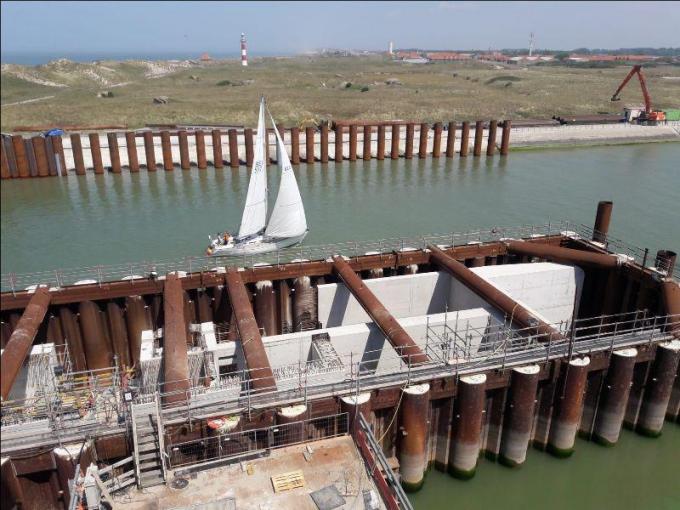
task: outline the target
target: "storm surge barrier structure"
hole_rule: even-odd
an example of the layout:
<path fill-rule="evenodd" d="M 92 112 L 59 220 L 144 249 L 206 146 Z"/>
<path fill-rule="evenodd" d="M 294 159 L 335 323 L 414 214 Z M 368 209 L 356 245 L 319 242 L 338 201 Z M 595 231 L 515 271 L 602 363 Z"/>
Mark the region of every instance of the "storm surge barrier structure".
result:
<path fill-rule="evenodd" d="M 87 466 L 92 457 L 112 467 L 136 454 L 134 408 L 154 407 L 159 442 L 154 458 L 179 469 L 201 469 L 277 447 L 351 433 L 388 507 L 401 506 L 395 480 L 408 492 L 422 488 L 429 464 L 460 478 L 474 477 L 480 454 L 512 467 L 525 463 L 529 446 L 563 457 L 578 449 L 577 436 L 606 445 L 617 444 L 623 426 L 653 437 L 662 433 L 664 422 L 680 420 L 680 289 L 673 251 L 660 249 L 655 255 L 610 236 L 611 202 L 601 202 L 593 228 L 564 222 L 541 225 L 303 248 L 228 262 L 211 258 L 133 266 L 122 273 L 101 268 L 95 281 L 86 270 L 16 276 L 0 299 L 2 341 L 15 385 L 2 403 L 3 484 L 10 489 L 11 501 L 36 509 L 33 480 L 46 480 L 39 497 L 61 501 L 75 462 Z M 186 356 L 174 355 L 186 345 Z"/>
<path fill-rule="evenodd" d="M 64 135 L 36 135 L 26 138 L 21 135 L 2 135 L 0 178 L 7 179 L 77 175 L 127 172 L 188 170 L 194 168 L 202 170 L 210 165 L 216 169 L 250 167 L 253 160 L 254 130 L 249 128 L 214 129 L 179 129 L 76 133 Z M 333 129 L 326 125 L 302 129 L 279 127 L 293 165 L 363 160 L 383 159 L 442 157 L 468 157 L 470 142 L 470 123 L 466 121 L 459 128 L 457 123 L 383 122 L 342 121 L 334 124 Z M 473 157 L 481 157 L 483 150 L 488 157 L 495 156 L 497 149 L 503 157 L 509 153 L 511 120 L 475 121 Z M 272 163 L 276 161 L 275 137 L 271 128 L 268 134 L 268 160 Z M 502 131 L 499 138 L 497 132 L 499 125 Z"/>

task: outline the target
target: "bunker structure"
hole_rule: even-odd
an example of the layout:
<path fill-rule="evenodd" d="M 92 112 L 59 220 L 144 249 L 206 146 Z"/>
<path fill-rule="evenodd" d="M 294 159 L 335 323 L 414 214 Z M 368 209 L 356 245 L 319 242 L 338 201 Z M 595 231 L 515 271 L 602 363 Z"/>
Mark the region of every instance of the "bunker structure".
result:
<path fill-rule="evenodd" d="M 480 454 L 512 467 L 523 465 L 530 445 L 563 457 L 575 451 L 577 436 L 614 446 L 624 425 L 650 437 L 660 435 L 666 420 L 679 422 L 680 294 L 674 251 L 662 250 L 655 256 L 608 235 L 612 202 L 600 202 L 594 228 L 564 223 L 368 243 L 299 248 L 249 259 L 194 259 L 179 263 L 97 269 L 96 274 L 79 272 L 3 277 L 1 301 L 2 365 L 2 508 L 69 508 L 75 498 L 94 506 L 121 493 L 171 483 L 181 471 L 206 469 L 287 446 L 345 434 L 352 436 L 386 508 L 409 508 L 402 489 L 419 490 L 430 465 L 464 479 L 474 476 Z"/>

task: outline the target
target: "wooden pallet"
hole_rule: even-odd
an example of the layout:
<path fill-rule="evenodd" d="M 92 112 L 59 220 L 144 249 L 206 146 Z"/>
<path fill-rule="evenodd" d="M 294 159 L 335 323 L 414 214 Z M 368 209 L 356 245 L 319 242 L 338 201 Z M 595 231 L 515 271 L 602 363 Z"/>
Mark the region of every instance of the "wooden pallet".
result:
<path fill-rule="evenodd" d="M 304 487 L 305 482 L 302 470 L 297 470 L 270 477 L 275 493 L 281 492 L 297 488 Z"/>

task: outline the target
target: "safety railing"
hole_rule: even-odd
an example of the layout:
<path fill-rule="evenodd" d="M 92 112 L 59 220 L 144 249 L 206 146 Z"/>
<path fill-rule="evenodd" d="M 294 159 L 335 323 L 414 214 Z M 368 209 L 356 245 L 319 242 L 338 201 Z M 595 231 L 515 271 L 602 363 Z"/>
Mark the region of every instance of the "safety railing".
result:
<path fill-rule="evenodd" d="M 532 328 L 512 329 L 507 322 L 492 321 L 475 328 L 457 320 L 455 313 L 449 313 L 443 326 L 428 326 L 423 338 L 413 338 L 429 356 L 427 363 L 413 364 L 407 355 L 394 348 L 386 341 L 382 349 L 339 356 L 328 370 L 321 370 L 313 362 L 299 361 L 278 372 L 287 376 L 276 380 L 276 387 L 267 386 L 264 390 L 259 384 L 263 368 L 253 367 L 221 376 L 209 386 L 187 382 L 188 391 L 167 392 L 163 383 L 158 388 L 162 402 L 176 402 L 162 405 L 162 416 L 166 424 L 183 422 L 293 403 L 306 403 L 311 399 L 363 392 L 382 387 L 409 384 L 441 377 L 448 377 L 611 350 L 624 347 L 661 342 L 671 338 L 670 325 L 680 319 L 678 315 L 651 316 L 642 311 L 577 320 L 574 324 L 560 323 L 552 325 L 559 333 L 538 338 Z M 57 443 L 96 432 L 107 433 L 126 428 L 130 397 L 137 404 L 157 399 L 157 394 L 135 394 L 133 384 L 127 387 L 117 374 L 108 384 L 92 382 L 79 386 L 84 391 L 48 393 L 35 398 L 2 403 L 2 449 L 14 447 L 18 444 Z M 117 372 L 112 368 L 102 370 L 101 382 Z M 179 393 L 182 399 L 171 399 Z"/>
<path fill-rule="evenodd" d="M 2 291 L 18 292 L 36 285 L 46 285 L 52 287 L 59 287 L 82 284 L 95 284 L 123 280 L 129 281 L 132 287 L 137 280 L 157 277 L 173 271 L 194 272 L 215 272 L 218 268 L 241 267 L 253 267 L 257 265 L 276 265 L 305 260 L 314 261 L 325 260 L 338 253 L 348 257 L 356 257 L 371 252 L 384 254 L 417 249 L 423 249 L 429 244 L 436 244 L 446 246 L 454 246 L 476 243 L 496 242 L 503 238 L 526 238 L 549 235 L 557 235 L 572 228 L 574 224 L 565 221 L 554 223 L 505 227 L 498 227 L 464 232 L 405 237 L 389 238 L 378 240 L 349 241 L 331 244 L 317 245 L 303 245 L 279 250 L 266 254 L 255 254 L 236 257 L 216 256 L 189 256 L 181 259 L 133 262 L 129 263 L 54 270 L 20 274 L 12 273 L 3 274 L 1 278 Z"/>
<path fill-rule="evenodd" d="M 368 473 L 373 479 L 384 501 L 386 508 L 390 509 L 394 508 L 393 501 L 400 509 L 407 510 L 413 510 L 413 508 L 391 467 L 383 451 L 373 433 L 370 426 L 362 414 L 358 412 L 357 419 L 357 427 L 354 433 L 356 442 L 361 454 L 364 459 Z"/>
<path fill-rule="evenodd" d="M 200 464 L 211 464 L 221 462 L 235 461 L 242 457 L 261 452 L 266 452 L 276 449 L 312 441 L 336 437 L 348 434 L 348 413 L 342 413 L 321 417 L 308 419 L 251 430 L 221 433 L 215 429 L 212 436 L 195 440 L 177 443 L 170 443 L 165 446 L 170 470 Z"/>
<path fill-rule="evenodd" d="M 445 335 L 434 332 L 439 326 L 428 327 L 424 338 L 414 338 L 424 349 L 429 358 L 427 363 L 414 364 L 401 349 L 392 347 L 386 340 L 384 348 L 360 353 L 350 353 L 339 357 L 341 363 L 328 370 L 319 371 L 313 362 L 300 362 L 288 365 L 284 371 L 277 367 L 276 373 L 288 375 L 280 379 L 275 379 L 276 387 L 271 387 L 271 379 L 261 377 L 262 368 L 253 367 L 229 374 L 230 382 L 228 388 L 220 381 L 209 387 L 200 385 L 181 392 L 161 393 L 167 398 L 182 393 L 181 405 L 164 406 L 163 411 L 166 422 L 184 421 L 213 415 L 217 412 L 237 412 L 289 402 L 306 402 L 310 399 L 366 391 L 387 385 L 406 384 L 435 377 L 446 377 L 528 363 L 545 362 L 559 357 L 584 355 L 626 346 L 663 341 L 670 338 L 669 325 L 680 316 L 649 316 L 644 311 L 577 320 L 573 324 L 563 323 L 552 324 L 555 334 L 537 336 L 534 328 L 518 329 L 510 327 L 509 321 L 488 323 L 484 326 L 475 328 L 462 324 L 451 332 L 451 327 L 456 321 L 455 314 L 450 314 L 449 323 L 441 327 Z M 257 382 L 268 382 L 265 390 Z"/>

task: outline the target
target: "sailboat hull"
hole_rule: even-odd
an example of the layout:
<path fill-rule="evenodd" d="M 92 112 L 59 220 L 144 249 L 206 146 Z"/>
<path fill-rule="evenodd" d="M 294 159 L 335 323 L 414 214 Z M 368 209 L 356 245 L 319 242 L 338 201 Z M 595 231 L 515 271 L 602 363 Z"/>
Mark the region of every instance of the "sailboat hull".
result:
<path fill-rule="evenodd" d="M 292 237 L 275 239 L 268 239 L 265 237 L 260 237 L 241 243 L 236 242 L 232 245 L 219 246 L 215 247 L 212 256 L 238 256 L 258 254 L 273 252 L 285 248 L 293 246 L 302 242 L 308 233 L 306 232 L 301 235 Z"/>

